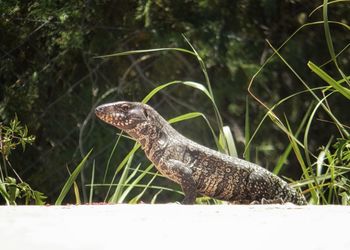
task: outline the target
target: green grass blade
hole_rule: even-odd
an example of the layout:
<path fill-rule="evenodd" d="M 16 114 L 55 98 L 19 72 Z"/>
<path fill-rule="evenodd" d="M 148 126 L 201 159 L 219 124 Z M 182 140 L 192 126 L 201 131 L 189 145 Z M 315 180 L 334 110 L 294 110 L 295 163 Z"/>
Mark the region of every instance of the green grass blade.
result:
<path fill-rule="evenodd" d="M 250 142 L 250 125 L 249 108 L 249 99 L 247 95 L 246 100 L 245 118 L 245 125 L 244 129 L 245 133 L 245 143 L 244 158 L 245 160 L 250 161 Z"/>
<path fill-rule="evenodd" d="M 140 163 L 135 167 L 137 168 L 131 168 L 129 169 L 133 171 L 131 173 L 128 177 L 127 180 L 126 180 L 124 185 L 128 185 L 129 183 L 132 179 L 133 178 L 135 177 L 138 172 L 141 172 L 141 170 L 139 170 L 141 166 L 141 163 Z"/>
<path fill-rule="evenodd" d="M 288 146 L 286 149 L 283 153 L 279 158 L 275 167 L 272 172 L 277 175 L 278 175 L 281 170 L 287 159 L 290 154 L 292 148 L 292 144 L 290 142 Z M 309 107 L 302 120 L 298 127 L 296 132 L 294 136 L 297 139 L 302 130 L 312 110 L 313 105 L 311 104 Z"/>
<path fill-rule="evenodd" d="M 322 174 L 324 165 L 325 165 L 325 161 L 327 154 L 328 151 L 329 153 L 329 149 L 331 146 L 331 142 L 333 141 L 333 137 L 332 135 L 329 141 L 324 149 L 322 149 L 317 158 L 316 165 L 316 176 L 320 176 Z M 334 181 L 334 172 L 335 174 L 334 168 L 334 164 L 332 170 L 332 164 L 330 164 L 329 167 L 330 170 L 331 168 L 331 173 L 332 179 L 330 180 Z M 332 162 L 334 162 L 333 159 Z"/>
<path fill-rule="evenodd" d="M 93 203 L 92 202 L 93 195 L 94 191 L 94 187 L 95 171 L 95 159 L 93 162 L 92 171 L 90 185 L 91 183 L 90 189 L 89 200 L 89 204 Z"/>
<path fill-rule="evenodd" d="M 185 81 L 182 83 L 193 88 L 195 88 L 201 91 L 214 103 L 214 100 L 207 88 L 202 84 L 196 82 L 190 81 Z"/>
<path fill-rule="evenodd" d="M 62 189 L 60 194 L 55 203 L 55 205 L 61 205 L 63 200 L 66 196 L 72 186 L 82 169 L 83 169 L 88 158 L 92 152 L 92 148 L 78 165 L 71 175 L 70 175 L 68 179 L 64 185 Z"/>
<path fill-rule="evenodd" d="M 117 203 L 123 203 L 125 200 L 127 196 L 130 192 L 135 186 L 137 183 L 136 184 L 134 180 L 130 185 L 129 183 L 139 171 L 141 164 L 138 164 L 137 166 L 128 177 L 126 181 L 124 183 L 120 183 L 119 181 L 118 185 L 122 185 L 126 187 L 126 186 L 129 187 L 125 189 L 118 199 Z"/>
<path fill-rule="evenodd" d="M 191 113 L 187 113 L 170 119 L 168 121 L 170 124 L 179 122 L 195 118 L 199 117 L 203 117 L 204 115 L 202 113 L 198 112 L 189 112 Z"/>
<path fill-rule="evenodd" d="M 324 0 L 323 3 L 323 15 L 324 27 L 326 40 L 329 52 L 332 58 L 336 65 L 337 63 L 338 62 L 334 61 L 335 57 L 334 49 L 332 40 L 331 36 L 330 31 L 328 20 L 328 5 L 327 7 L 328 0 Z"/>
<path fill-rule="evenodd" d="M 329 2 L 326 4 L 328 5 L 339 3 L 346 2 L 350 2 L 350 0 L 337 0 Z M 310 12 L 309 17 L 310 17 L 318 10 L 323 8 L 324 7 L 323 3 L 322 5 L 320 5 L 314 9 L 314 10 Z"/>
<path fill-rule="evenodd" d="M 75 204 L 78 205 L 82 204 L 81 203 L 81 200 L 80 195 L 79 188 L 76 182 L 74 180 L 73 184 L 73 188 L 76 200 Z"/>
<path fill-rule="evenodd" d="M 142 103 L 146 103 L 157 93 L 161 90 L 165 88 L 174 84 L 181 83 L 181 81 L 171 81 L 173 82 L 169 82 L 161 85 L 155 88 L 145 97 L 144 98 L 142 101 Z"/>
<path fill-rule="evenodd" d="M 229 155 L 234 157 L 238 157 L 238 156 L 234 140 L 229 126 L 224 126 L 222 129 L 223 134 L 220 134 L 219 140 L 221 145 L 224 145 L 225 141 L 227 143 L 227 147 Z"/>
<path fill-rule="evenodd" d="M 109 194 L 115 180 L 117 175 L 120 171 L 125 165 L 130 157 L 140 148 L 140 144 L 136 143 L 135 143 L 133 148 L 128 153 L 121 162 L 118 166 L 114 173 L 113 177 L 110 184 L 106 195 L 104 201 L 106 202 L 108 198 Z"/>
<path fill-rule="evenodd" d="M 342 79 L 337 81 L 338 84 L 342 84 L 343 83 L 347 81 L 345 80 L 350 80 L 350 76 L 346 77 L 346 79 Z M 349 45 L 350 47 L 350 42 Z"/>
<path fill-rule="evenodd" d="M 323 12 L 324 28 L 327 45 L 329 52 L 334 63 L 339 72 L 343 78 L 344 79 L 346 80 L 349 85 L 350 83 L 345 79 L 347 79 L 345 75 L 340 68 L 337 61 L 336 54 L 334 50 L 333 42 L 332 39 L 330 31 L 328 16 L 328 8 L 327 3 L 328 5 L 328 0 L 324 0 L 323 3 Z"/>
<path fill-rule="evenodd" d="M 151 202 L 149 203 L 154 204 L 155 204 L 158 197 L 161 192 L 163 192 L 163 189 L 160 189 L 152 198 Z"/>
<path fill-rule="evenodd" d="M 150 164 L 143 173 L 140 174 L 131 185 L 127 190 L 127 193 L 129 193 L 131 189 L 132 188 L 136 187 L 140 181 L 144 178 L 146 174 L 149 174 L 151 170 L 154 166 L 153 164 Z M 151 184 L 157 176 L 155 173 L 154 175 L 151 179 L 146 185 L 140 193 L 129 202 L 133 204 L 134 204 L 138 202 L 144 194 L 149 188 Z"/>
<path fill-rule="evenodd" d="M 308 64 L 307 64 L 310 69 L 322 79 L 326 82 L 332 87 L 345 97 L 350 100 L 350 90 L 342 86 L 341 85 L 340 83 L 335 80 L 324 71 L 313 63 L 314 62 L 309 61 Z"/>
<path fill-rule="evenodd" d="M 147 188 L 151 189 L 160 190 L 158 189 L 163 189 L 163 191 L 175 192 L 176 193 L 181 195 L 182 194 L 183 196 L 183 192 L 179 190 L 174 189 L 161 186 L 153 185 L 151 185 Z M 142 184 L 125 184 L 123 185 L 127 187 L 132 186 L 136 188 L 144 188 L 148 185 Z M 94 187 L 104 187 L 109 186 L 109 184 L 94 184 Z M 153 178 L 153 176 L 165 178 L 166 177 L 160 176 L 162 175 L 155 173 L 151 172 L 147 174 L 151 174 Z M 112 184 L 114 187 L 118 186 L 118 184 Z M 140 169 L 139 172 L 142 172 Z M 89 184 L 86 186 L 90 186 Z"/>
<path fill-rule="evenodd" d="M 211 132 L 216 143 L 218 142 L 218 139 L 214 131 L 214 130 L 209 121 L 203 113 L 197 112 L 189 112 L 191 113 L 186 113 L 186 114 L 175 117 L 168 120 L 169 123 L 171 124 L 179 122 L 186 120 L 195 118 L 200 116 L 201 117 L 204 119 L 208 126 Z M 218 143 L 217 146 L 218 147 L 219 147 Z"/>
<path fill-rule="evenodd" d="M 218 125 L 219 130 L 219 134 L 223 134 L 222 128 L 224 127 L 222 119 L 219 111 L 215 101 L 214 95 L 212 89 L 210 80 L 205 64 L 203 60 L 195 49 L 194 47 L 184 35 L 183 36 L 185 40 L 191 48 L 195 55 L 199 63 L 201 68 L 204 75 L 207 86 L 209 92 L 210 98 L 212 102 L 216 118 Z M 219 150 L 223 151 L 226 153 L 228 153 L 227 143 L 225 140 L 222 148 L 219 148 Z"/>
<path fill-rule="evenodd" d="M 304 179 L 292 185 L 294 187 L 300 187 L 311 184 L 315 183 L 315 179 L 318 182 L 322 182 L 329 179 L 333 178 L 330 173 L 325 173 L 320 176 L 316 176 L 313 180 L 313 178 L 309 179 Z M 335 173 L 335 177 L 336 177 L 349 173 L 349 170 L 345 171 L 338 171 L 338 173 Z"/>
<path fill-rule="evenodd" d="M 120 196 L 122 192 L 123 184 L 124 186 L 125 182 L 127 179 L 130 168 L 133 158 L 134 154 L 131 154 L 128 158 L 127 162 L 124 168 L 122 175 L 119 180 L 118 185 L 109 202 L 113 203 L 117 203 Z"/>
<path fill-rule="evenodd" d="M 81 203 L 80 194 L 78 186 L 75 180 L 74 179 L 73 186 L 73 190 L 75 199 L 75 203 L 76 205 L 80 205 Z M 71 173 L 68 167 L 67 168 L 68 173 L 71 177 Z"/>
<path fill-rule="evenodd" d="M 116 151 L 117 146 L 119 143 L 121 136 L 122 138 L 123 131 L 120 132 L 122 133 L 119 133 L 118 137 L 109 156 L 105 170 L 104 176 L 103 179 L 103 183 L 107 182 L 106 181 L 107 174 L 108 172 L 112 157 L 113 156 L 115 151 Z"/>
<path fill-rule="evenodd" d="M 313 178 L 313 176 L 310 176 L 309 172 L 302 155 L 298 144 L 293 138 L 289 137 L 290 141 L 291 144 L 296 157 L 302 169 L 305 179 L 310 180 L 308 179 Z M 312 182 L 308 184 L 312 199 L 314 203 L 318 203 L 319 200 L 313 184 Z M 290 132 L 290 134 L 293 134 L 289 125 L 287 121 L 287 127 Z"/>
<path fill-rule="evenodd" d="M 336 55 L 336 59 L 337 58 L 345 52 L 350 47 L 350 43 L 349 43 L 343 47 Z M 330 59 L 328 60 L 319 66 L 321 68 L 325 66 L 333 61 L 334 60 Z M 350 80 L 350 77 L 347 77 L 347 79 L 342 79 L 339 81 L 338 82 L 338 83 L 345 82 L 349 80 Z"/>
<path fill-rule="evenodd" d="M 310 115 L 307 123 L 305 128 L 304 139 L 304 148 L 305 156 L 308 166 L 312 166 L 310 154 L 308 146 L 308 139 L 309 131 L 311 127 L 311 124 L 315 116 L 318 109 L 323 103 L 332 93 L 332 92 L 330 93 L 320 100 L 314 108 Z"/>
<path fill-rule="evenodd" d="M 196 82 L 190 81 L 179 81 L 178 80 L 170 82 L 160 85 L 152 90 L 142 101 L 142 103 L 146 103 L 157 93 L 161 90 L 165 88 L 174 84 L 178 84 L 181 83 L 187 86 L 197 89 L 201 91 L 212 101 L 213 101 L 212 97 L 206 87 L 202 84 Z"/>
<path fill-rule="evenodd" d="M 124 56 L 138 54 L 150 53 L 155 52 L 174 51 L 186 53 L 193 55 L 195 55 L 195 53 L 191 51 L 181 48 L 156 48 L 158 49 L 153 49 L 137 50 L 133 50 L 124 52 L 116 53 L 92 57 L 95 58 L 106 58 L 111 57 Z"/>

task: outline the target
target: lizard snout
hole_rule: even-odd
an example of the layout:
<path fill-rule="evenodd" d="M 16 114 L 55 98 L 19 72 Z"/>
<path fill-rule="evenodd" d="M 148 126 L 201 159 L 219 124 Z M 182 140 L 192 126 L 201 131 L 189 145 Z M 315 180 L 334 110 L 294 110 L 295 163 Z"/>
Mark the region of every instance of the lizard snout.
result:
<path fill-rule="evenodd" d="M 95 113 L 98 117 L 102 119 L 104 117 L 109 116 L 114 112 L 114 108 L 112 104 L 104 104 L 102 105 L 101 105 L 95 108 Z"/>
<path fill-rule="evenodd" d="M 97 117 L 103 120 L 102 118 L 103 118 L 105 113 L 103 108 L 99 106 L 99 108 L 98 106 L 95 110 L 95 113 Z"/>
<path fill-rule="evenodd" d="M 102 115 L 103 111 L 103 107 L 101 106 L 99 106 L 95 108 L 95 114 L 98 116 Z"/>
<path fill-rule="evenodd" d="M 108 122 L 111 112 L 108 112 L 108 106 L 106 105 L 101 105 L 95 108 L 95 113 L 97 117 L 104 121 Z"/>

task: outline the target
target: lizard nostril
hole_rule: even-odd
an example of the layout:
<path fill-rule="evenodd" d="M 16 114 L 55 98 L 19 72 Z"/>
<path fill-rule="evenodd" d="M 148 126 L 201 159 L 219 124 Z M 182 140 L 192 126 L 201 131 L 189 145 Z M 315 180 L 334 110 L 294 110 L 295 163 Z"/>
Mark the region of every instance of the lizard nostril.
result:
<path fill-rule="evenodd" d="M 105 108 L 104 105 L 101 105 L 95 108 L 95 112 L 102 113 L 103 112 Z"/>
<path fill-rule="evenodd" d="M 95 108 L 95 112 L 96 116 L 101 117 L 103 115 L 104 111 L 103 107 L 99 106 Z"/>

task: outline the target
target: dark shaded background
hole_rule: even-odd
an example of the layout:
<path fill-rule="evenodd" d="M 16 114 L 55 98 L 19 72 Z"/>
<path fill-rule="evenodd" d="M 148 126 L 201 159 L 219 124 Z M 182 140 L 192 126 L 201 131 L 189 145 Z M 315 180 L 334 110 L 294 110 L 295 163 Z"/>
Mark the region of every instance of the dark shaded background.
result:
<path fill-rule="evenodd" d="M 176 80 L 190 80 L 204 83 L 204 77 L 196 59 L 188 55 L 174 52 L 158 53 L 99 59 L 95 56 L 131 50 L 165 47 L 181 47 L 190 49 L 182 36 L 184 34 L 201 55 L 207 66 L 216 100 L 224 120 L 234 131 L 240 157 L 244 149 L 244 121 L 248 82 L 272 51 L 264 39 L 268 39 L 276 48 L 305 22 L 322 20 L 321 9 L 310 17 L 307 15 L 323 1 L 274 0 L 200 1 L 172 1 L 168 0 L 150 1 L 119 1 L 21 1 L 1 1 L 0 6 L 0 119 L 5 124 L 17 114 L 19 118 L 37 138 L 33 146 L 29 146 L 25 152 L 16 151 L 10 157 L 13 166 L 23 179 L 33 187 L 48 195 L 48 202 L 54 202 L 68 176 L 67 167 L 72 170 L 88 150 L 93 147 L 96 166 L 96 183 L 101 182 L 106 162 L 116 137 L 116 130 L 96 120 L 92 112 L 95 106 L 102 102 L 125 100 L 139 101 L 151 90 L 160 84 Z M 294 37 L 281 52 L 284 57 L 311 87 L 325 85 L 307 68 L 306 63 L 310 60 L 319 65 L 330 59 L 327 49 L 322 25 L 305 28 Z M 253 88 L 254 93 L 271 106 L 280 99 L 305 88 L 279 59 L 275 58 L 259 76 Z M 215 124 L 212 106 L 201 92 L 182 86 L 175 86 L 161 92 L 150 103 L 167 118 L 187 112 L 198 111 L 205 113 Z M 288 138 L 268 120 L 260 129 L 252 145 L 252 160 L 272 169 L 281 154 L 288 144 Z M 313 99 L 307 94 L 293 99 L 276 110 L 282 118 L 285 113 L 294 130 L 297 126 Z M 203 120 L 195 119 L 175 126 L 184 134 L 207 146 L 215 147 L 213 139 Z M 314 121 L 310 135 L 310 149 L 316 152 L 320 146 L 327 143 L 331 135 L 337 136 L 337 130 L 329 123 Z M 342 122 L 349 124 L 349 103 L 335 95 L 329 100 L 333 111 Z M 329 5 L 330 20 L 347 22 L 350 15 L 348 3 Z M 349 32 L 333 24 L 331 28 L 335 49 L 339 52 L 350 40 Z M 265 112 L 264 108 L 249 97 L 251 128 L 255 129 Z M 292 154 L 282 173 L 293 178 L 299 178 L 301 170 Z M 131 147 L 132 143 L 124 139 L 112 161 L 118 162 Z M 349 72 L 349 49 L 339 57 L 339 64 L 345 72 Z M 331 64 L 323 68 L 337 80 L 341 77 Z M 94 196 L 97 201 L 104 197 L 105 190 L 99 188 Z M 91 169 L 91 161 L 83 174 L 89 181 Z M 321 111 L 317 118 L 328 119 Z M 144 160 L 142 153 L 139 160 Z"/>

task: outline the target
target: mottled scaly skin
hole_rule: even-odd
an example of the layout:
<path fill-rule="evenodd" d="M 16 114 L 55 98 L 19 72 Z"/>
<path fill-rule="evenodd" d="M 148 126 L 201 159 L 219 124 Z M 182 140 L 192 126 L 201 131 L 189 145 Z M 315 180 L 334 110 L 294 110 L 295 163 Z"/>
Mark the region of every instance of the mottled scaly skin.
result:
<path fill-rule="evenodd" d="M 126 132 L 137 141 L 141 144 L 143 149 L 147 156 L 154 164 L 161 174 L 181 185 L 183 191 L 185 195 L 184 204 L 193 204 L 198 193 L 206 196 L 237 203 L 276 203 L 291 202 L 299 205 L 303 205 L 307 204 L 304 196 L 291 187 L 279 177 L 259 166 L 250 162 L 235 157 L 231 157 L 203 146 L 183 136 L 179 133 L 161 116 L 152 108 L 145 104 L 134 102 L 118 102 L 102 105 L 96 108 L 96 115 L 102 120 Z"/>

